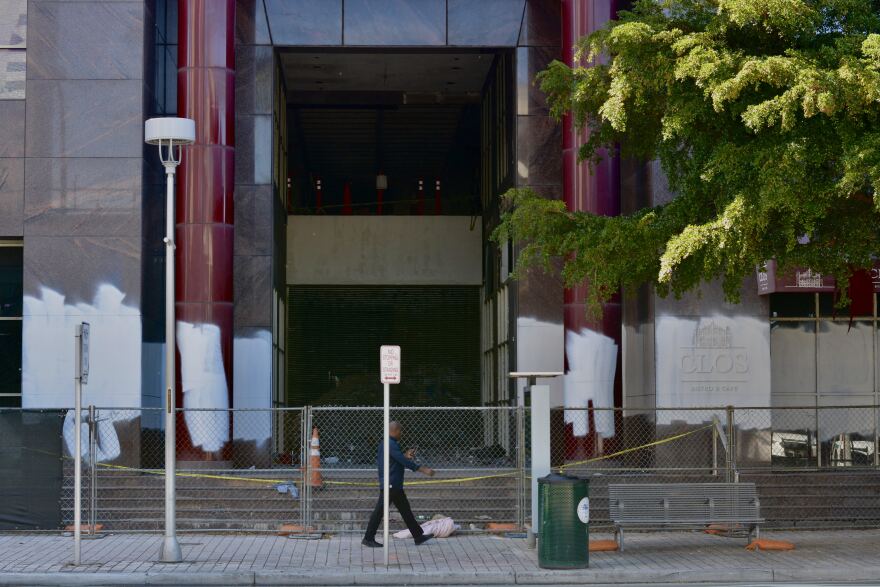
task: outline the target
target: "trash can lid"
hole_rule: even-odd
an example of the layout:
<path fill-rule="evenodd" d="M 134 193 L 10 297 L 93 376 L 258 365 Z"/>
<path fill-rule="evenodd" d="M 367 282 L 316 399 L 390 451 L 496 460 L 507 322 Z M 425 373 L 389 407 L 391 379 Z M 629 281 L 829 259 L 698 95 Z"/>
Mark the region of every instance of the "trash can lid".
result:
<path fill-rule="evenodd" d="M 583 479 L 576 477 L 552 472 L 544 477 L 538 479 L 538 484 L 575 484 L 583 481 Z"/>

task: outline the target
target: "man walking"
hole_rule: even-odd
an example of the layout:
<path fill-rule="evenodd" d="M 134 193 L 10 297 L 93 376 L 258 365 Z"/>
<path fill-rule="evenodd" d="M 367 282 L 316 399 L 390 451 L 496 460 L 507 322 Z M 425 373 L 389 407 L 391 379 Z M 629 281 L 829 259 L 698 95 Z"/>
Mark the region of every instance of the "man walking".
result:
<path fill-rule="evenodd" d="M 400 448 L 399 439 L 403 430 L 398 422 L 392 421 L 389 425 L 389 502 L 395 505 L 411 533 L 416 545 L 421 545 L 432 538 L 434 534 L 425 534 L 413 514 L 403 488 L 405 468 L 433 477 L 435 473 L 431 468 L 419 465 L 413 461 L 415 452 L 412 448 L 404 454 Z M 383 443 L 379 442 L 377 461 L 380 492 L 378 501 L 370 517 L 362 545 L 373 548 L 379 548 L 383 546 L 374 539 L 382 518 L 384 506 L 382 487 L 384 481 L 383 458 Z"/>

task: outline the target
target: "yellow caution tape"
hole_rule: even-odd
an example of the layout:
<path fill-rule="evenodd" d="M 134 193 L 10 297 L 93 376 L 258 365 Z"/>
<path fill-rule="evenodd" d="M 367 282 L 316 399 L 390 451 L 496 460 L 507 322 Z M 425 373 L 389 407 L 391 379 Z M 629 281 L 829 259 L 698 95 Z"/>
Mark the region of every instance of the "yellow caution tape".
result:
<path fill-rule="evenodd" d="M 516 472 L 507 473 L 481 476 L 431 480 L 417 481 L 410 481 L 405 484 L 409 486 L 419 486 L 458 483 L 469 482 L 488 479 L 514 476 Z M 324 480 L 323 483 L 333 485 L 362 486 L 376 487 L 380 484 L 377 482 L 358 482 L 336 481 Z"/>
<path fill-rule="evenodd" d="M 661 439 L 653 442 L 623 450 L 613 453 L 577 462 L 566 464 L 559 467 L 559 471 L 563 471 L 566 468 L 590 463 L 619 456 L 647 448 L 660 445 L 677 440 L 711 428 L 715 425 L 711 424 L 701 428 Z"/>
<path fill-rule="evenodd" d="M 254 478 L 226 475 L 214 475 L 210 474 L 179 472 L 175 472 L 177 477 L 197 478 L 238 481 L 272 484 L 290 483 L 290 480 L 269 479 L 261 478 Z M 155 470 L 139 469 L 118 465 L 103 463 L 96 464 L 100 467 L 122 470 L 136 471 L 154 475 L 165 476 L 164 470 Z"/>
<path fill-rule="evenodd" d="M 653 442 L 585 460 L 566 464 L 557 468 L 561 472 L 567 468 L 591 463 L 619 456 L 647 448 L 672 442 L 711 428 L 715 425 L 711 424 L 704 427 L 658 440 Z M 217 475 L 201 473 L 191 473 L 177 471 L 176 476 L 180 477 L 249 482 L 275 485 L 285 483 L 292 483 L 302 485 L 303 480 L 275 479 L 245 477 L 229 475 Z M 408 486 L 422 486 L 461 483 L 515 476 L 516 472 L 477 476 L 407 482 Z M 97 463 L 101 467 L 119 470 L 135 471 L 160 476 L 165 476 L 165 470 L 149 470 L 105 463 Z M 331 485 L 371 487 L 377 487 L 379 482 L 361 482 L 324 480 L 322 484 Z M 49 452 L 32 449 L 41 452 Z M 65 456 L 70 459 L 73 457 Z"/>

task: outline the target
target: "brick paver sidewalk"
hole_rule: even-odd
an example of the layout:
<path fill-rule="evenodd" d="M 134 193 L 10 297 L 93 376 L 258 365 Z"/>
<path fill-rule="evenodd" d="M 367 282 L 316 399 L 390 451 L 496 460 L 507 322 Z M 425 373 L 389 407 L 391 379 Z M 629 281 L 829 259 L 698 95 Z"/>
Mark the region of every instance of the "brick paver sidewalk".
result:
<path fill-rule="evenodd" d="M 317 540 L 291 539 L 266 535 L 232 535 L 186 534 L 180 536 L 185 562 L 171 565 L 156 562 L 161 537 L 157 535 L 111 535 L 103 539 L 83 542 L 83 566 L 71 567 L 72 539 L 55 535 L 0 534 L 0 583 L 21 585 L 74 584 L 86 585 L 111 584 L 337 585 L 374 584 L 534 584 L 707 582 L 840 581 L 880 582 L 880 530 L 808 532 L 769 532 L 767 537 L 795 542 L 796 550 L 789 552 L 749 552 L 744 549 L 744 539 L 723 538 L 694 532 L 629 534 L 626 552 L 592 553 L 589 570 L 553 571 L 538 568 L 536 553 L 521 539 L 479 535 L 460 535 L 416 547 L 409 541 L 395 540 L 392 544 L 392 565 L 384 567 L 381 550 L 363 548 L 355 536 L 343 535 Z"/>

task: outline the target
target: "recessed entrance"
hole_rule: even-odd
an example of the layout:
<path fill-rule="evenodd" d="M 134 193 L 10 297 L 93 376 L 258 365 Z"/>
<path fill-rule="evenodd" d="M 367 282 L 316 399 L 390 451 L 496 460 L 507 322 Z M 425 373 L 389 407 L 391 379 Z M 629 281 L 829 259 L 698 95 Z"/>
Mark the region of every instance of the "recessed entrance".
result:
<path fill-rule="evenodd" d="M 381 344 L 400 344 L 403 351 L 403 382 L 396 390 L 396 405 L 478 405 L 508 399 L 507 381 L 500 376 L 500 365 L 508 365 L 506 329 L 496 325 L 508 321 L 506 294 L 498 274 L 503 263 L 497 246 L 487 240 L 497 215 L 497 177 L 508 177 L 510 151 L 510 55 L 503 51 L 392 51 L 354 50 L 314 52 L 290 50 L 278 54 L 285 87 L 280 92 L 286 102 L 287 199 L 286 270 L 287 292 L 285 402 L 289 405 L 378 405 L 378 349 Z M 504 296 L 501 314 L 496 300 Z"/>

